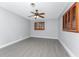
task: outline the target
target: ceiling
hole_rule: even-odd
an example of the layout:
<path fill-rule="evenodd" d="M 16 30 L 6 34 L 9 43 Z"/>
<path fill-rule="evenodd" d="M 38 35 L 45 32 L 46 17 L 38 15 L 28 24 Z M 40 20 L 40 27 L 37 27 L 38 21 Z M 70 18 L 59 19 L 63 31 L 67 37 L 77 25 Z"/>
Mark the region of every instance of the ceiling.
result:
<path fill-rule="evenodd" d="M 25 2 L 0 2 L 0 7 L 4 8 L 5 9 L 18 15 L 30 20 L 31 20 L 35 19 L 27 16 L 33 15 L 29 12 L 34 11 L 37 9 L 41 12 L 44 12 L 45 14 L 45 19 L 53 19 L 58 18 L 58 17 L 62 12 L 63 11 L 71 4 L 68 2 L 42 2 L 38 3 L 38 2 L 34 4 L 36 4 L 35 7 L 33 7 L 29 4 L 31 3 Z M 41 19 L 41 18 L 40 17 L 40 19 Z"/>

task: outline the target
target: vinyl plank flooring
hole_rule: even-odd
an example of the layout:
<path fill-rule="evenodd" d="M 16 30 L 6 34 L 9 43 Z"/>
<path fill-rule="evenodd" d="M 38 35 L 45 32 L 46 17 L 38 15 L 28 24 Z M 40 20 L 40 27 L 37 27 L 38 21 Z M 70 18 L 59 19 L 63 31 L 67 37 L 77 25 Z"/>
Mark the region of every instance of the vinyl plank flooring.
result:
<path fill-rule="evenodd" d="M 63 47 L 59 42 L 58 40 L 52 39 L 36 38 L 32 38 L 34 37 L 26 39 L 14 44 L 9 46 L 2 49 L 0 49 L 0 57 L 69 57 L 68 53 L 67 53 Z"/>

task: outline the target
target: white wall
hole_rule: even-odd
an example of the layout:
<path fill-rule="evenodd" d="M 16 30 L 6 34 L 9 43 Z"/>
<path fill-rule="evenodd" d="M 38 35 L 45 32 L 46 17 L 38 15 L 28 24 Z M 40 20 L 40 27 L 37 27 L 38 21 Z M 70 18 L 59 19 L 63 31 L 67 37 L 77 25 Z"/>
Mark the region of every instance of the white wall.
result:
<path fill-rule="evenodd" d="M 58 39 L 58 33 L 57 20 L 55 19 L 50 19 L 52 20 L 48 19 L 43 19 L 40 21 L 45 21 L 45 30 L 41 31 L 42 30 L 34 30 L 34 23 L 36 20 L 31 22 L 31 28 L 32 26 L 31 35 L 32 37 L 36 37 L 45 38 Z M 37 21 L 39 21 L 38 19 Z"/>
<path fill-rule="evenodd" d="M 10 43 L 14 41 L 15 41 L 27 38 L 30 36 L 30 21 L 21 17 L 16 15 L 17 14 L 12 14 L 12 13 L 4 9 L 0 8 L 0 47 L 3 45 Z"/>
<path fill-rule="evenodd" d="M 62 31 L 62 29 L 60 29 L 59 35 L 59 39 L 63 45 L 64 45 L 68 52 L 69 52 L 70 56 L 78 56 L 79 58 L 79 33 L 69 32 Z M 62 19 L 59 20 L 61 21 L 60 24 L 61 25 L 60 28 L 62 28 Z"/>
<path fill-rule="evenodd" d="M 60 16 L 58 20 L 59 22 L 59 26 L 58 24 L 59 30 L 59 40 L 65 48 L 70 55 L 70 56 L 74 56 L 72 57 L 77 56 L 79 57 L 79 33 L 69 32 L 63 31 L 62 28 L 63 24 L 62 26 L 62 17 L 64 16 Z"/>

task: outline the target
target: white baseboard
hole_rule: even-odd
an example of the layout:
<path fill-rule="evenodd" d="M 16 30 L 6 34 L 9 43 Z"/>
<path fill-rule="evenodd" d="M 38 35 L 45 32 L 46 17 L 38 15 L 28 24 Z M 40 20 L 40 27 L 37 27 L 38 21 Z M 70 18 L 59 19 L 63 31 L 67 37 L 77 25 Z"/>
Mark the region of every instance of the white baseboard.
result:
<path fill-rule="evenodd" d="M 70 56 L 71 57 L 76 57 L 66 45 L 60 40 L 59 41 L 63 46 L 66 50 Z"/>
<path fill-rule="evenodd" d="M 32 36 L 30 37 L 42 38 L 54 39 L 59 39 L 56 37 L 52 37 L 40 36 Z"/>
<path fill-rule="evenodd" d="M 29 38 L 31 37 L 24 37 L 26 38 L 15 40 L 17 41 L 13 41 L 9 43 L 5 44 L 1 46 L 0 45 L 0 49 L 1 49 L 8 46 L 21 41 L 25 39 Z"/>

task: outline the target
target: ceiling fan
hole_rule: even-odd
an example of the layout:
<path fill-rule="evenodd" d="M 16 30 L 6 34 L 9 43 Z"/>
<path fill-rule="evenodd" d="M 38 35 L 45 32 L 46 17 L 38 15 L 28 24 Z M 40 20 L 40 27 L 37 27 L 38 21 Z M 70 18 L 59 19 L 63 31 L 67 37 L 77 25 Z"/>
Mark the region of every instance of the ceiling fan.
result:
<path fill-rule="evenodd" d="M 37 9 L 36 8 L 35 12 L 30 12 L 34 15 L 28 16 L 30 17 L 34 17 L 35 19 L 40 18 L 46 18 L 44 17 L 45 13 L 39 13 Z"/>

